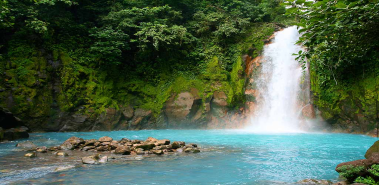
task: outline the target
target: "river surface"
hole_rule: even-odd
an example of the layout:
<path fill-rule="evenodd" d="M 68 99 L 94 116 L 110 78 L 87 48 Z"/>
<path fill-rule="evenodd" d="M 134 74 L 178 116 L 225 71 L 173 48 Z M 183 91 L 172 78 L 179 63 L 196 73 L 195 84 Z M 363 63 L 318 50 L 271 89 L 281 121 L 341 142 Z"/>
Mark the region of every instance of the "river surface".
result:
<path fill-rule="evenodd" d="M 117 140 L 124 138 L 144 140 L 150 136 L 160 139 L 168 138 L 172 141 L 185 141 L 189 143 L 197 143 L 203 148 L 203 152 L 196 154 L 168 155 L 145 158 L 141 157 L 136 160 L 109 163 L 104 165 L 82 166 L 61 172 L 53 172 L 56 164 L 44 164 L 42 168 L 36 164 L 42 163 L 41 158 L 24 159 L 22 163 L 16 163 L 10 159 L 15 156 L 26 154 L 22 151 L 16 151 L 15 142 L 0 143 L 0 184 L 12 183 L 17 184 L 130 184 L 292 184 L 298 181 L 309 178 L 337 181 L 339 175 L 334 171 L 336 165 L 343 162 L 364 158 L 365 151 L 375 142 L 376 138 L 360 135 L 316 133 L 276 134 L 258 134 L 235 130 L 147 130 L 144 131 L 81 132 L 65 133 L 33 133 L 29 139 L 39 146 L 52 146 L 59 145 L 71 136 L 76 136 L 86 139 L 97 139 L 103 136 L 109 136 Z M 20 170 L 15 173 L 14 168 Z"/>

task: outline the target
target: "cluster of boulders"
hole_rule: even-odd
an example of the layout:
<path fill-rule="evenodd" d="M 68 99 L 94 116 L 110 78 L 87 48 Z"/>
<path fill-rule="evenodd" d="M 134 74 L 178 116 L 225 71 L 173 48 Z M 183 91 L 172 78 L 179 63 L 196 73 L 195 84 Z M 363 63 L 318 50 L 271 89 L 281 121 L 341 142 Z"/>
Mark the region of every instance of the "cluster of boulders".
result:
<path fill-rule="evenodd" d="M 86 140 L 76 137 L 71 137 L 58 147 L 55 149 L 68 150 L 78 150 L 85 151 L 104 152 L 108 151 L 112 153 L 124 155 L 129 155 L 134 154 L 138 155 L 149 154 L 155 154 L 159 155 L 166 154 L 172 152 L 177 152 L 196 153 L 200 152 L 196 144 L 186 144 L 182 141 L 176 141 L 172 143 L 168 139 L 164 139 L 160 140 L 150 137 L 144 141 L 140 140 L 131 140 L 123 137 L 120 141 L 114 140 L 111 137 L 105 136 L 98 140 L 94 139 Z"/>
<path fill-rule="evenodd" d="M 46 147 L 38 147 L 29 141 L 20 143 L 15 146 L 19 147 L 32 152 L 24 155 L 27 157 L 36 157 L 38 153 L 43 153 L 52 152 L 58 156 L 69 156 L 64 150 L 71 150 L 108 153 L 124 155 L 147 155 L 151 154 L 160 155 L 173 153 L 177 152 L 194 153 L 199 153 L 200 149 L 198 148 L 197 144 L 187 144 L 182 141 L 176 141 L 171 143 L 171 141 L 167 139 L 160 140 L 150 137 L 143 141 L 141 140 L 132 140 L 125 138 L 120 139 L 122 140 L 114 140 L 110 137 L 106 136 L 99 138 L 98 140 L 94 139 L 85 140 L 81 138 L 73 136 L 68 139 L 61 145 L 48 148 Z M 108 161 L 108 157 L 98 154 L 91 156 L 82 158 L 82 162 L 85 164 L 93 164 L 104 163 Z"/>

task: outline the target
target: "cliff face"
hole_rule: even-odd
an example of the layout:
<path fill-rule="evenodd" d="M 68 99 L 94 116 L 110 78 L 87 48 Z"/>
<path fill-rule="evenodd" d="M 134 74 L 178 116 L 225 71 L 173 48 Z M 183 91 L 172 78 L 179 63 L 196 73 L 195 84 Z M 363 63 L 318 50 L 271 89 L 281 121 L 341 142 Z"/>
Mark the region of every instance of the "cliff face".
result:
<path fill-rule="evenodd" d="M 364 76 L 357 76 L 355 80 L 347 85 L 340 84 L 331 89 L 322 89 L 318 86 L 316 84 L 317 79 L 311 75 L 312 89 L 313 101 L 319 111 L 318 116 L 326 121 L 330 127 L 331 130 L 335 132 L 356 133 L 366 133 L 370 135 L 376 134 L 374 130 L 378 121 L 377 116 L 379 109 L 379 105 L 377 104 L 379 100 L 378 93 L 379 95 L 379 76 L 367 74 Z"/>

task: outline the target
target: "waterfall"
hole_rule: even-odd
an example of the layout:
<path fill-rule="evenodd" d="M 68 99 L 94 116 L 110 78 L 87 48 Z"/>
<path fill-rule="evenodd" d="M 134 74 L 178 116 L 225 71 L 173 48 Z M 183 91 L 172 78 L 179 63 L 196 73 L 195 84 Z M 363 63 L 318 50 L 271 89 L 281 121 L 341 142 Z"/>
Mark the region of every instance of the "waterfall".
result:
<path fill-rule="evenodd" d="M 296 27 L 294 26 L 275 33 L 275 38 L 272 43 L 265 46 L 260 63 L 261 63 L 261 72 L 255 83 L 256 90 L 260 93 L 256 98 L 257 108 L 251 117 L 251 123 L 248 129 L 253 132 L 268 133 L 283 133 L 302 132 L 299 126 L 300 122 L 298 117 L 298 113 L 300 104 L 298 96 L 300 89 L 300 80 L 302 75 L 302 71 L 301 67 L 292 54 L 294 53 L 298 53 L 301 47 L 295 44 L 299 37 L 299 34 Z"/>

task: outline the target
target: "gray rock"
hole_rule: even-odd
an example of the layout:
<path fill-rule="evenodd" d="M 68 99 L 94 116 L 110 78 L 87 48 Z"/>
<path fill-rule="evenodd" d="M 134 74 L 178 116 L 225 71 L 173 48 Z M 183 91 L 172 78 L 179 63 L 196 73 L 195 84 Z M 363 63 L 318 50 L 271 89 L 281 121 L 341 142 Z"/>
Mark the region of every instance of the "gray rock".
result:
<path fill-rule="evenodd" d="M 33 150 L 37 148 L 37 147 L 33 142 L 29 141 L 23 141 L 25 142 L 21 142 L 16 145 L 16 147 L 17 147 L 28 150 Z"/>
<path fill-rule="evenodd" d="M 85 143 L 84 139 L 73 136 L 74 137 L 71 137 L 64 142 L 60 147 L 62 148 L 60 149 L 67 150 L 72 150 L 74 149 L 81 144 L 84 144 Z"/>
<path fill-rule="evenodd" d="M 159 145 L 169 145 L 170 144 L 170 140 L 166 139 L 162 139 L 164 140 L 160 140 L 156 143 Z"/>
<path fill-rule="evenodd" d="M 53 171 L 57 172 L 70 170 L 71 169 L 76 167 L 72 165 L 67 165 L 69 166 L 60 166 L 58 167 Z"/>
<path fill-rule="evenodd" d="M 85 164 L 93 164 L 106 163 L 108 161 L 108 157 L 106 156 L 102 156 L 98 154 L 96 155 L 85 157 L 82 158 L 82 163 Z"/>

